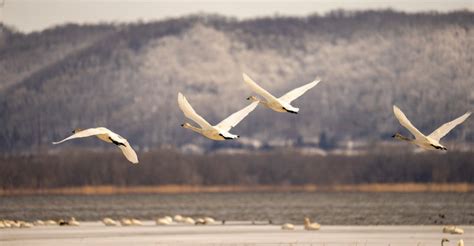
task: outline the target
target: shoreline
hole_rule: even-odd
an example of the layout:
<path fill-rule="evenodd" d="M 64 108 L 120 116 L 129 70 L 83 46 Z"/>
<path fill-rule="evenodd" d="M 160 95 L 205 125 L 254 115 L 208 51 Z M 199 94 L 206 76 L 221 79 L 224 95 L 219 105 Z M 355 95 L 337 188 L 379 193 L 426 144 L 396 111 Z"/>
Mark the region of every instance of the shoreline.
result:
<path fill-rule="evenodd" d="M 0 196 L 29 195 L 101 195 L 124 194 L 174 194 L 197 193 L 227 193 L 250 192 L 391 192 L 404 193 L 427 192 L 456 192 L 461 193 L 474 192 L 474 184 L 468 183 L 377 183 L 373 184 L 350 184 L 328 185 L 302 185 L 298 186 L 288 185 L 278 185 L 274 186 L 268 185 L 257 185 L 253 186 L 247 185 L 216 185 L 212 186 L 190 185 L 172 185 L 150 186 L 92 186 L 70 187 L 55 188 L 35 189 L 29 188 L 7 189 L 0 189 Z"/>

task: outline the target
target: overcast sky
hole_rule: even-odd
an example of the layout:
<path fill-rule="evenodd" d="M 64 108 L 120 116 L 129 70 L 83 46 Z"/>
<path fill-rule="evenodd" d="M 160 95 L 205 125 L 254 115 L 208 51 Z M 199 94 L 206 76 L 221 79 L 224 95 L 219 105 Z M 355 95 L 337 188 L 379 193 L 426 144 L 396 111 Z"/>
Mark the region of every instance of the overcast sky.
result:
<path fill-rule="evenodd" d="M 228 1 L 222 0 L 177 0 L 173 1 L 165 0 L 56 0 L 0 0 L 0 3 L 4 1 L 4 5 L 0 10 L 0 17 L 3 22 L 24 32 L 39 31 L 57 25 L 68 23 L 126 22 L 159 20 L 170 17 L 174 17 L 196 13 L 214 13 L 241 18 L 248 18 L 273 15 L 277 13 L 281 15 L 301 16 L 313 13 L 323 14 L 334 9 L 360 10 L 365 9 L 383 9 L 390 8 L 409 12 L 430 11 L 437 11 L 444 12 L 463 9 L 474 11 L 474 0 L 404 0 L 400 1 L 380 0 L 315 0 L 301 1 L 279 0 L 275 1 L 265 0 L 232 0 Z"/>

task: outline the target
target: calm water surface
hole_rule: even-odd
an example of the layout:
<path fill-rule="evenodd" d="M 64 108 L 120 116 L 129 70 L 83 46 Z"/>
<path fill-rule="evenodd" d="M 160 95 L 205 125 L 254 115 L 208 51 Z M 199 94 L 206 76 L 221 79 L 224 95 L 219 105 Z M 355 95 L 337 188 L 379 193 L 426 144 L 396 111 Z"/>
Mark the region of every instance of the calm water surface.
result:
<path fill-rule="evenodd" d="M 474 193 L 343 193 L 305 192 L 286 193 L 272 192 L 259 192 L 257 193 L 210 193 L 188 194 L 144 194 L 110 195 L 68 195 L 12 196 L 0 197 L 0 218 L 29 220 L 66 218 L 73 216 L 80 220 L 98 220 L 104 217 L 120 218 L 125 217 L 133 217 L 141 219 L 151 219 L 161 216 L 179 214 L 189 216 L 211 216 L 220 220 L 271 220 L 275 223 L 290 222 L 301 224 L 304 216 L 308 216 L 323 224 L 330 225 L 376 225 L 381 224 L 388 225 L 411 224 L 474 224 Z M 444 220 L 438 215 L 444 214 Z"/>

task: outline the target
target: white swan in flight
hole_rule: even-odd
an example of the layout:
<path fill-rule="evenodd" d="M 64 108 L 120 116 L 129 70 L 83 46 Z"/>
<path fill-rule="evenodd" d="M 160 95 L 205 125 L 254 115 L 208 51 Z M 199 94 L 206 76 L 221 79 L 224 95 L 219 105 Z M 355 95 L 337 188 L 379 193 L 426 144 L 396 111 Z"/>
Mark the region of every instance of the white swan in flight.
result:
<path fill-rule="evenodd" d="M 258 94 L 264 98 L 264 100 L 258 98 L 254 96 L 247 97 L 247 100 L 257 101 L 269 108 L 277 112 L 287 112 L 297 114 L 300 108 L 293 107 L 290 103 L 294 100 L 301 96 L 307 91 L 317 85 L 321 80 L 318 78 L 312 82 L 302 86 L 294 89 L 290 91 L 281 97 L 277 98 L 261 87 L 248 76 L 247 74 L 243 73 L 243 78 L 245 83 L 249 85 L 254 92 Z"/>
<path fill-rule="evenodd" d="M 104 127 L 100 127 L 96 128 L 91 128 L 83 130 L 81 129 L 76 129 L 72 131 L 74 134 L 62 140 L 57 142 L 53 142 L 53 144 L 59 144 L 68 140 L 78 138 L 82 138 L 91 136 L 95 136 L 101 140 L 106 141 L 104 142 L 112 143 L 116 145 L 120 148 L 127 159 L 131 162 L 135 164 L 139 163 L 136 153 L 130 145 L 126 139 Z"/>
<path fill-rule="evenodd" d="M 251 112 L 258 106 L 258 102 L 254 102 L 237 112 L 231 115 L 218 124 L 214 126 L 210 125 L 206 120 L 196 113 L 183 94 L 179 92 L 178 97 L 178 104 L 180 108 L 183 112 L 186 117 L 192 120 L 198 124 L 201 128 L 193 126 L 189 123 L 185 123 L 180 126 L 190 129 L 210 139 L 215 140 L 237 139 L 240 136 L 229 133 L 229 130 L 234 127 L 242 120 Z"/>
<path fill-rule="evenodd" d="M 471 112 L 468 112 L 452 121 L 444 124 L 440 127 L 427 136 L 421 133 L 408 119 L 405 115 L 398 107 L 394 105 L 393 108 L 395 116 L 399 120 L 400 124 L 410 131 L 410 133 L 414 135 L 416 139 L 411 139 L 402 135 L 397 133 L 391 137 L 410 142 L 424 149 L 431 150 L 436 150 L 434 149 L 443 150 L 447 150 L 447 148 L 439 143 L 440 139 L 446 135 L 454 128 L 458 125 L 465 121 L 471 114 Z"/>

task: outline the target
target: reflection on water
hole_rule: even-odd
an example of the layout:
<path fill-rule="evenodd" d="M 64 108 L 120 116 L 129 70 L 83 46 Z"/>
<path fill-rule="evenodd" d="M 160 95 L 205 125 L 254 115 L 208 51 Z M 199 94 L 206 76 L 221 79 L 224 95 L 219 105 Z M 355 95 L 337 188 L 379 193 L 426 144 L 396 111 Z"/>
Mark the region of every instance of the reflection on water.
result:
<path fill-rule="evenodd" d="M 474 224 L 474 193 L 328 193 L 318 192 L 310 193 L 306 192 L 288 193 L 266 192 L 262 193 L 211 193 L 189 194 L 142 194 L 120 195 L 66 195 L 20 196 L 0 197 L 0 218 L 19 219 L 28 220 L 52 218 L 61 218 L 73 216 L 80 220 L 98 220 L 104 217 L 118 218 L 123 217 L 134 217 L 142 219 L 152 219 L 160 216 L 180 214 L 188 216 L 211 216 L 221 220 L 271 220 L 276 223 L 289 222 L 301 224 L 304 216 L 308 216 L 323 224 L 341 225 L 350 224 L 468 224 Z M 440 218 L 440 214 L 445 214 L 445 219 Z"/>

